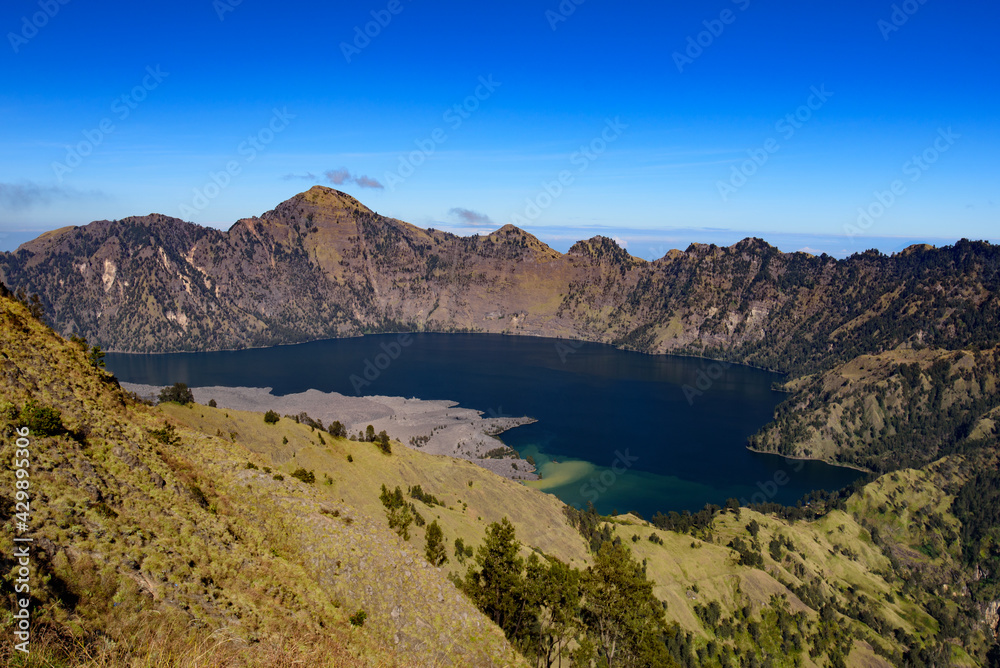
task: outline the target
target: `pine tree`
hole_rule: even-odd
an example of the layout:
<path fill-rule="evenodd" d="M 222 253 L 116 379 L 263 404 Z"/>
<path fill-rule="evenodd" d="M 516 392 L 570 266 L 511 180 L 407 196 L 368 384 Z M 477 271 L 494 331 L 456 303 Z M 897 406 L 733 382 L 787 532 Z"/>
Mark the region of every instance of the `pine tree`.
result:
<path fill-rule="evenodd" d="M 550 666 L 568 654 L 568 647 L 572 640 L 580 635 L 579 613 L 582 594 L 580 572 L 557 559 L 549 557 L 547 562 L 541 561 L 535 553 L 529 557 L 526 567 L 526 582 L 535 589 L 534 596 L 539 606 L 537 623 L 533 624 L 529 647 L 523 647 L 525 653 L 538 658 L 543 666 Z"/>
<path fill-rule="evenodd" d="M 666 629 L 662 606 L 653 594 L 653 583 L 646 578 L 642 565 L 634 561 L 628 547 L 605 541 L 596 557 L 594 565 L 587 569 L 584 578 L 584 603 L 581 616 L 585 626 L 596 642 L 599 657 L 609 665 L 669 665 L 669 659 L 661 656 L 665 649 L 659 639 Z"/>
<path fill-rule="evenodd" d="M 401 489 L 397 486 L 394 491 L 390 492 L 383 483 L 381 491 L 380 498 L 384 506 L 388 521 L 389 527 L 395 530 L 405 540 L 409 540 L 408 526 L 413 522 L 413 516 L 411 513 L 409 505 L 404 499 Z"/>
<path fill-rule="evenodd" d="M 521 544 L 516 538 L 513 526 L 505 516 L 500 523 L 493 522 L 487 529 L 484 543 L 476 552 L 474 565 L 470 565 L 463 588 L 479 609 L 498 625 L 512 642 L 516 642 L 532 617 L 531 602 L 527 599 L 523 574 L 524 561 L 518 554 Z"/>
<path fill-rule="evenodd" d="M 427 528 L 426 533 L 426 544 L 425 551 L 428 561 L 435 566 L 440 566 L 448 561 L 443 532 L 435 519 Z"/>

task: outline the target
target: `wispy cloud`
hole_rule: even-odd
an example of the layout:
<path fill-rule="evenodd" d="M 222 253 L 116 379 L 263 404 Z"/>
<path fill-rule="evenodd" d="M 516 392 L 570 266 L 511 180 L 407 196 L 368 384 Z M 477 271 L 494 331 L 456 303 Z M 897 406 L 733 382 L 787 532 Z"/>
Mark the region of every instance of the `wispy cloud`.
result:
<path fill-rule="evenodd" d="M 67 201 L 94 198 L 104 198 L 105 194 L 99 191 L 82 191 L 65 186 L 52 185 L 48 186 L 26 181 L 18 184 L 0 182 L 0 208 L 13 211 L 21 211 L 38 206 L 48 205 L 57 201 Z"/>
<path fill-rule="evenodd" d="M 284 181 L 295 180 L 303 180 L 314 181 L 318 180 L 315 174 L 309 172 L 304 173 L 306 174 L 287 174 L 281 177 Z"/>
<path fill-rule="evenodd" d="M 449 215 L 455 216 L 465 225 L 473 227 L 495 227 L 495 224 L 489 216 L 472 210 L 456 207 L 449 210 Z"/>
<path fill-rule="evenodd" d="M 380 182 L 375 179 L 363 175 L 355 178 L 354 181 L 357 186 L 364 188 L 374 188 L 381 189 L 385 187 Z"/>
<path fill-rule="evenodd" d="M 341 168 L 325 172 L 326 179 L 333 185 L 343 185 L 348 183 L 352 183 L 362 188 L 382 189 L 385 187 L 378 180 L 364 175 L 354 175 L 346 168 Z"/>

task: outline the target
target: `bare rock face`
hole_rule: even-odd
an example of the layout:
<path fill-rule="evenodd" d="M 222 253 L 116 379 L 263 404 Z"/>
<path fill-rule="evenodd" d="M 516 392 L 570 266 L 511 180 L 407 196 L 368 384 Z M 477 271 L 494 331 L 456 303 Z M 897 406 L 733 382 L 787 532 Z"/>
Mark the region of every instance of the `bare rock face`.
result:
<path fill-rule="evenodd" d="M 1000 601 L 992 601 L 985 605 L 983 611 L 983 618 L 986 624 L 995 634 L 1000 635 Z"/>
<path fill-rule="evenodd" d="M 875 353 L 905 345 L 930 345 L 952 349 L 1000 342 L 993 324 L 1000 318 L 1000 250 L 986 243 L 962 241 L 948 248 L 912 247 L 890 258 L 872 250 L 843 260 L 800 253 L 784 254 L 760 239 L 746 239 L 728 248 L 695 243 L 651 263 L 631 256 L 614 241 L 600 236 L 579 242 L 563 255 L 512 224 L 483 236 L 462 237 L 380 216 L 343 192 L 317 185 L 258 217 L 237 221 L 226 233 L 157 214 L 54 230 L 0 257 L 0 282 L 40 296 L 49 322 L 63 334 L 75 332 L 110 350 L 140 352 L 213 350 L 261 346 L 389 331 L 488 332 L 587 339 L 653 353 L 675 352 L 719 357 L 787 371 L 811 371 L 865 353 Z"/>

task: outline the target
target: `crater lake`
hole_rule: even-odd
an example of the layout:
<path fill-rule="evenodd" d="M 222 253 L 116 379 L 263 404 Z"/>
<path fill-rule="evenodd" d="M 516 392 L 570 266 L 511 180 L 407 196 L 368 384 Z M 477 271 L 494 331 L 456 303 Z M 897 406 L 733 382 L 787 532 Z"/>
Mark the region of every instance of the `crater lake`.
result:
<path fill-rule="evenodd" d="M 530 416 L 538 421 L 500 434 L 503 442 L 536 461 L 543 480 L 525 483 L 554 494 L 578 508 L 591 501 L 601 513 L 636 511 L 648 519 L 657 511 L 697 511 L 708 503 L 723 505 L 727 499 L 793 504 L 809 491 L 840 489 L 861 476 L 859 471 L 815 461 L 793 460 L 746 450 L 746 439 L 771 420 L 775 406 L 788 396 L 770 389 L 780 374 L 703 359 L 635 353 L 600 344 L 524 336 L 420 333 L 406 335 L 384 334 L 250 350 L 149 355 L 108 353 L 105 364 L 121 381 L 157 385 L 272 387 L 276 396 L 314 389 L 351 395 L 383 395 L 452 400 L 491 416 Z"/>

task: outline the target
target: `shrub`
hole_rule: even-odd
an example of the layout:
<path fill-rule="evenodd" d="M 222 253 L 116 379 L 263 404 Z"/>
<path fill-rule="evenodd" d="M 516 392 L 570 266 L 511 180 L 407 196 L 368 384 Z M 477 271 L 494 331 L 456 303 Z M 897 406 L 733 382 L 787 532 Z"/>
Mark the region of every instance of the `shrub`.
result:
<path fill-rule="evenodd" d="M 276 412 L 272 410 L 268 410 L 264 415 L 264 422 L 268 424 L 276 424 L 280 420 L 280 416 Z"/>
<path fill-rule="evenodd" d="M 103 517 L 110 519 L 115 519 L 118 517 L 118 513 L 111 508 L 104 502 L 98 502 L 94 507 L 97 513 Z"/>
<path fill-rule="evenodd" d="M 349 621 L 351 625 L 359 627 L 363 626 L 367 616 L 363 610 L 359 609 L 355 614 L 349 617 Z"/>
<path fill-rule="evenodd" d="M 311 418 L 304 410 L 296 415 L 288 416 L 296 422 L 296 423 L 303 424 L 310 427 L 314 432 L 316 429 L 325 430 L 321 420 Z"/>
<path fill-rule="evenodd" d="M 193 394 L 186 384 L 178 382 L 172 386 L 163 388 L 159 394 L 159 403 L 167 403 L 171 402 L 183 405 L 194 402 Z"/>
<path fill-rule="evenodd" d="M 33 400 L 29 400 L 19 412 L 18 420 L 21 425 L 29 428 L 30 432 L 35 435 L 46 436 L 60 435 L 66 431 L 61 418 L 61 413 L 53 408 L 39 405 Z"/>
<path fill-rule="evenodd" d="M 769 552 L 772 559 L 777 562 L 780 562 L 783 555 L 783 546 L 782 541 L 777 538 L 772 538 L 769 543 Z"/>
<path fill-rule="evenodd" d="M 422 490 L 422 486 L 419 484 L 409 488 L 409 493 L 411 497 L 424 503 L 429 506 L 438 505 L 443 507 L 445 505 L 432 494 L 426 493 Z"/>
<path fill-rule="evenodd" d="M 106 356 L 105 352 L 99 347 L 101 346 L 94 345 L 88 353 L 88 362 L 93 368 L 98 369 L 105 367 L 104 357 Z"/>
<path fill-rule="evenodd" d="M 405 502 L 401 489 L 397 486 L 392 492 L 383 484 L 381 488 L 380 498 L 385 509 L 389 527 L 395 530 L 405 540 L 409 540 L 408 528 L 414 518 L 411 512 L 410 505 Z"/>
<path fill-rule="evenodd" d="M 208 499 L 202 490 L 196 484 L 191 484 L 188 488 L 190 494 L 194 501 L 206 509 L 209 505 Z"/>
<path fill-rule="evenodd" d="M 347 461 L 349 462 L 353 462 L 353 456 L 350 454 L 348 454 L 347 457 Z"/>
<path fill-rule="evenodd" d="M 298 468 L 290 475 L 295 478 L 296 478 L 305 483 L 310 484 L 315 483 L 315 476 L 313 471 L 309 471 L 303 468 Z"/>
<path fill-rule="evenodd" d="M 283 481 L 284 479 L 284 477 L 280 474 L 275 474 L 273 477 L 274 480 L 279 481 Z"/>
<path fill-rule="evenodd" d="M 246 465 L 247 470 L 248 469 L 257 470 L 258 468 L 255 464 L 249 461 L 248 461 Z"/>
<path fill-rule="evenodd" d="M 163 428 L 149 431 L 150 434 L 154 439 L 163 444 L 172 446 L 180 443 L 180 437 L 176 435 L 176 431 L 173 425 L 166 422 Z"/>
<path fill-rule="evenodd" d="M 208 403 L 208 406 L 211 407 L 215 408 L 217 407 L 217 403 L 215 399 L 211 399 Z"/>
<path fill-rule="evenodd" d="M 500 459 L 515 455 L 514 454 L 514 450 L 506 445 L 488 450 L 483 457 L 493 459 Z"/>

